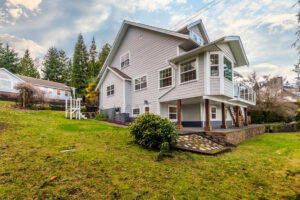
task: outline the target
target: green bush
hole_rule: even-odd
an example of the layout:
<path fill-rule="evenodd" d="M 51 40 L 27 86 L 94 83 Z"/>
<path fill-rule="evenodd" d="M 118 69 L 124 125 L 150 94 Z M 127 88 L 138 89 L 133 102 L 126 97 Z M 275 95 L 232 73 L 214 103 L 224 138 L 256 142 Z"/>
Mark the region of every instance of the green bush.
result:
<path fill-rule="evenodd" d="M 281 122 L 288 121 L 288 119 L 287 119 L 282 116 L 281 116 L 274 112 L 264 111 L 251 111 L 250 114 L 251 118 L 251 122 L 257 124 L 268 123 Z"/>
<path fill-rule="evenodd" d="M 162 119 L 159 115 L 151 114 L 143 114 L 138 117 L 135 122 L 131 123 L 129 127 L 130 129 L 130 133 L 135 137 L 135 141 L 139 144 L 149 149 L 160 150 L 165 152 L 171 150 L 176 145 L 178 136 L 176 128 L 172 122 L 168 118 Z"/>
<path fill-rule="evenodd" d="M 96 121 L 97 120 L 101 120 L 105 121 L 108 120 L 108 115 L 102 112 L 100 113 L 96 113 L 95 116 Z"/>

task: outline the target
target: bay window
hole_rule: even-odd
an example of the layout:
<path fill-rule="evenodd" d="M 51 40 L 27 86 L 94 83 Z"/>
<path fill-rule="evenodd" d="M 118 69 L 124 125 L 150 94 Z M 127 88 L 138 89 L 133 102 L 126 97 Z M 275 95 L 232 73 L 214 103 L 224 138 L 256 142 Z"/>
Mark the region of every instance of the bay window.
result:
<path fill-rule="evenodd" d="M 232 81 L 232 65 L 231 61 L 229 61 L 225 56 L 224 58 L 224 77 L 229 80 Z"/>
<path fill-rule="evenodd" d="M 219 55 L 217 54 L 211 54 L 210 57 L 210 66 L 211 76 L 219 76 Z"/>

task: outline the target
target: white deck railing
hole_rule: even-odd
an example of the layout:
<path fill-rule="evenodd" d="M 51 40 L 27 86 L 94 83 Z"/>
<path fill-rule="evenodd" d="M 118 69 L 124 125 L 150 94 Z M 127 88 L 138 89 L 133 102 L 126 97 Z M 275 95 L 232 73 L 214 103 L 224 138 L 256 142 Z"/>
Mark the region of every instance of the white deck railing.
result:
<path fill-rule="evenodd" d="M 254 105 L 256 104 L 256 92 L 251 88 L 245 84 L 241 82 L 235 82 L 234 87 L 234 95 L 235 99 L 239 101 L 243 101 L 247 103 L 250 103 Z"/>

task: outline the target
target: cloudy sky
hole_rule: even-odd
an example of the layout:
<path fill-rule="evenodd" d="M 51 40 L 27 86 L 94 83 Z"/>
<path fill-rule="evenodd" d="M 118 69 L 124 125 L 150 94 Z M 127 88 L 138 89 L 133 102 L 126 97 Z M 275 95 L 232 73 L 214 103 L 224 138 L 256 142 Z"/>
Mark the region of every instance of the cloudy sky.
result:
<path fill-rule="evenodd" d="M 0 39 L 2 43 L 8 42 L 21 56 L 26 48 L 30 49 L 33 57 L 42 58 L 49 47 L 54 46 L 65 50 L 71 56 L 79 32 L 83 33 L 86 44 L 89 45 L 93 36 L 95 36 L 98 48 L 107 42 L 112 44 L 123 20 L 125 19 L 165 28 L 176 29 L 182 26 L 184 22 L 190 22 L 201 18 L 212 41 L 225 35 L 240 35 L 251 65 L 249 68 L 239 68 L 240 73 L 246 74 L 254 70 L 261 74 L 281 75 L 293 82 L 294 73 L 290 70 L 300 57 L 291 45 L 296 39 L 295 35 L 297 24 L 296 14 L 299 7 L 293 7 L 297 0 L 261 0 L 257 1 L 249 0 L 135 0 L 19 0 L 0 0 Z"/>

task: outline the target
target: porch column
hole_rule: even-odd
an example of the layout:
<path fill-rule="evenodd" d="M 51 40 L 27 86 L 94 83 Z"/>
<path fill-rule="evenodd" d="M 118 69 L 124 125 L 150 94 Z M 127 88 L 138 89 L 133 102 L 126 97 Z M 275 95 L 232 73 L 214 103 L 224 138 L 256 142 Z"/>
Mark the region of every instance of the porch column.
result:
<path fill-rule="evenodd" d="M 226 121 L 226 114 L 225 103 L 222 102 L 221 104 L 222 110 L 222 123 L 221 128 L 226 129 L 227 128 Z"/>
<path fill-rule="evenodd" d="M 244 110 L 244 121 L 245 119 L 244 125 L 247 126 L 248 126 L 248 120 L 247 107 L 245 107 Z"/>
<path fill-rule="evenodd" d="M 236 122 L 235 126 L 238 127 L 240 127 L 239 112 L 239 106 L 235 106 L 235 112 L 236 118 Z"/>
<path fill-rule="evenodd" d="M 206 124 L 204 130 L 207 131 L 211 131 L 212 129 L 210 119 L 210 101 L 209 99 L 205 99 L 205 103 L 206 119 Z"/>
<path fill-rule="evenodd" d="M 178 100 L 177 101 L 177 127 L 178 129 L 182 129 L 183 128 L 182 124 L 181 113 L 181 99 L 180 99 Z"/>

